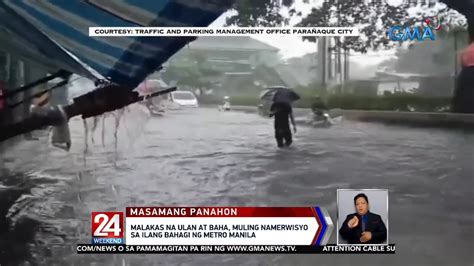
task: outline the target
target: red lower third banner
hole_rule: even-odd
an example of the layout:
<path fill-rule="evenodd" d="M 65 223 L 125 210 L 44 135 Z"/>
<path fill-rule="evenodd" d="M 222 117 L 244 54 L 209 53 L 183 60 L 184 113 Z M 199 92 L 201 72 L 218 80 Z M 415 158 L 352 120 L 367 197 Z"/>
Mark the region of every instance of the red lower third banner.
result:
<path fill-rule="evenodd" d="M 318 207 L 127 207 L 124 215 L 120 212 L 94 212 L 92 219 L 92 244 L 126 244 L 126 246 L 167 245 L 203 246 L 207 245 L 216 246 L 283 245 L 306 246 L 322 246 L 328 242 L 333 226 L 332 220 L 325 209 Z"/>

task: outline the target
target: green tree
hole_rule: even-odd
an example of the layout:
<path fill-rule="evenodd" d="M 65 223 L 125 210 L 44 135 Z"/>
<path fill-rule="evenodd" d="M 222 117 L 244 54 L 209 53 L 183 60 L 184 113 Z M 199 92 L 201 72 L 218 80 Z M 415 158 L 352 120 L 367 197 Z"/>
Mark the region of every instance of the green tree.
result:
<path fill-rule="evenodd" d="M 168 81 L 172 80 L 176 80 L 179 85 L 183 85 L 187 86 L 200 88 L 201 87 L 212 87 L 212 82 L 209 81 L 212 79 L 221 76 L 223 72 L 216 70 L 212 69 L 204 66 L 200 64 L 194 64 L 187 66 L 180 66 L 170 65 L 163 74 L 163 78 Z"/>
<path fill-rule="evenodd" d="M 361 34 L 357 37 L 336 38 L 335 48 L 339 47 L 345 49 L 364 53 L 370 50 L 374 50 L 393 47 L 398 44 L 388 40 L 385 30 L 394 25 L 410 26 L 420 22 L 420 18 L 438 15 L 445 19 L 443 25 L 447 33 L 467 28 L 470 43 L 474 43 L 474 0 L 439 0 L 447 6 L 440 10 L 435 10 L 431 1 L 425 7 L 427 12 L 418 12 L 412 15 L 408 12 L 410 7 L 418 4 L 418 0 L 404 0 L 399 6 L 392 6 L 385 0 L 372 0 L 368 2 L 364 0 L 324 0 L 323 4 L 319 7 L 312 9 L 310 14 L 303 18 L 297 26 L 355 26 L 359 28 Z M 279 26 L 288 25 L 289 19 L 280 13 L 281 9 L 288 8 L 290 16 L 302 14 L 293 8 L 296 1 L 303 2 L 309 2 L 302 0 L 238 0 L 235 6 L 236 14 L 227 20 L 227 25 L 252 26 Z M 462 14 L 466 19 L 464 23 L 458 19 L 458 13 Z M 468 89 L 465 85 L 457 94 L 461 95 Z M 317 42 L 316 38 L 306 38 L 310 41 Z M 455 95 L 455 99 L 462 98 Z M 441 57 L 437 61 L 443 61 Z"/>
<path fill-rule="evenodd" d="M 360 27 L 361 37 L 354 37 L 340 38 L 336 45 L 345 49 L 351 49 L 355 51 L 364 53 L 370 50 L 391 47 L 396 44 L 390 42 L 386 36 L 386 29 L 402 21 L 404 26 L 415 24 L 420 21 L 420 17 L 424 15 L 435 15 L 433 8 L 430 13 L 429 7 L 433 7 L 432 4 L 427 5 L 427 12 L 414 15 L 408 13 L 408 9 L 412 6 L 413 1 L 405 1 L 397 6 L 393 6 L 382 0 L 368 2 L 361 0 L 344 1 L 340 0 L 325 0 L 320 7 L 312 8 L 311 13 L 302 19 L 298 26 L 339 26 L 343 27 L 352 26 Z M 285 8 L 289 9 L 290 17 L 302 14 L 293 8 L 295 1 L 308 2 L 304 0 L 238 0 L 234 7 L 238 14 L 227 19 L 227 25 L 250 26 L 279 26 L 288 25 L 290 19 L 279 12 Z M 454 10 L 464 15 L 472 29 L 474 17 L 474 0 L 440 0 L 448 6 L 436 12 L 444 17 L 447 24 L 457 26 L 466 27 L 466 24 L 459 25 Z M 470 33 L 472 40 L 474 34 L 471 29 Z M 316 41 L 315 39 L 306 37 L 310 41 Z"/>

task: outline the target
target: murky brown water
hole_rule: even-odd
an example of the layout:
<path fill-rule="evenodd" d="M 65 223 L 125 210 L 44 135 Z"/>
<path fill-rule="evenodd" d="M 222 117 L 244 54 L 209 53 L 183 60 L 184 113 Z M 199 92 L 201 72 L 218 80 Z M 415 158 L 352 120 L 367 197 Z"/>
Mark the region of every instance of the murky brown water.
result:
<path fill-rule="evenodd" d="M 295 146 L 288 150 L 277 150 L 273 137 L 272 121 L 253 114 L 233 113 L 221 113 L 213 109 L 195 109 L 168 114 L 164 117 L 147 119 L 136 111 L 126 114 L 123 119 L 116 154 L 114 146 L 113 130 L 114 118 L 108 118 L 102 146 L 101 121 L 85 156 L 84 129 L 80 120 L 72 121 L 73 147 L 69 153 L 48 146 L 46 140 L 23 142 L 3 155 L 4 165 L 0 185 L 0 265 L 24 263 L 48 265 L 223 265 L 316 265 L 379 265 L 473 265 L 474 213 L 473 179 L 474 135 L 457 131 L 418 129 L 348 122 L 328 129 L 300 128 L 295 137 Z M 390 195 L 390 241 L 398 246 L 396 255 L 173 255 L 75 255 L 75 244 L 90 242 L 90 215 L 91 211 L 123 210 L 127 206 L 147 205 L 186 206 L 212 205 L 253 206 L 299 206 L 318 205 L 327 207 L 334 221 L 336 214 L 336 188 L 388 188 Z M 334 234 L 330 242 L 336 242 Z"/>

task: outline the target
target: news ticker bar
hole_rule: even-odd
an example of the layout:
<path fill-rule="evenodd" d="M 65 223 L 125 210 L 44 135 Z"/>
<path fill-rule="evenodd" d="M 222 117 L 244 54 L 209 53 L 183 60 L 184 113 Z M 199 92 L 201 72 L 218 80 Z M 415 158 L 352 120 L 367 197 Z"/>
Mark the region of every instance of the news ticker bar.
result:
<path fill-rule="evenodd" d="M 332 244 L 323 246 L 279 245 L 107 245 L 77 244 L 77 254 L 395 254 L 395 244 L 383 245 L 336 245 Z"/>

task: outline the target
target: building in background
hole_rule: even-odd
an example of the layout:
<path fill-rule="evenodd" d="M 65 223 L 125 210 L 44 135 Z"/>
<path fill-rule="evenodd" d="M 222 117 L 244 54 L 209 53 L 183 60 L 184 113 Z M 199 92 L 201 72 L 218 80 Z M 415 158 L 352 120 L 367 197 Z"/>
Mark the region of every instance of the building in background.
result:
<path fill-rule="evenodd" d="M 172 57 L 164 67 L 164 69 L 160 75 L 168 83 L 177 82 L 178 86 L 189 88 L 195 90 L 214 91 L 232 95 L 232 94 L 253 93 L 266 86 L 277 85 L 289 85 L 289 82 L 275 69 L 282 62 L 278 54 L 279 50 L 272 46 L 257 40 L 250 37 L 200 37 L 196 41 L 192 42 Z"/>
<path fill-rule="evenodd" d="M 236 36 L 231 38 L 227 37 L 200 37 L 195 41 L 191 43 L 176 54 L 169 62 L 171 64 L 185 64 L 197 58 L 193 55 L 198 55 L 204 58 L 213 68 L 229 72 L 239 72 L 248 70 L 260 65 L 273 66 L 277 65 L 280 61 L 278 54 L 279 49 L 250 37 L 242 36 Z"/>

